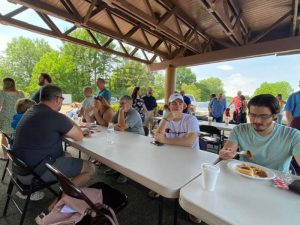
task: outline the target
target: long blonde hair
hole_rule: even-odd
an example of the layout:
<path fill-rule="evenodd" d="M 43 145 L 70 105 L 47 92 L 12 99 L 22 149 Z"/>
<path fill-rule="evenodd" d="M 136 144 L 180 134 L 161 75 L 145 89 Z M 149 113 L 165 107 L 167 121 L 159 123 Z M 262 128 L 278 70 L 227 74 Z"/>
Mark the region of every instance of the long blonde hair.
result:
<path fill-rule="evenodd" d="M 95 101 L 101 101 L 103 109 L 103 111 L 105 111 L 110 108 L 112 109 L 111 105 L 110 105 L 106 99 L 102 96 L 96 96 L 98 97 L 94 97 Z"/>
<path fill-rule="evenodd" d="M 7 78 L 9 77 L 3 79 L 3 91 L 16 91 L 16 87 L 15 82 L 12 78 Z"/>

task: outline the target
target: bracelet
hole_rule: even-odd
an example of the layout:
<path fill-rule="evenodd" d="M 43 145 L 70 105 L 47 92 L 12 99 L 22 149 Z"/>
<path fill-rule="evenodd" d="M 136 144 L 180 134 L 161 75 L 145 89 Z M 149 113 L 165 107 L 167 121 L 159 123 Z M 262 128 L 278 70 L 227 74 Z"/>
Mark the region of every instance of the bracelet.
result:
<path fill-rule="evenodd" d="M 168 119 L 164 118 L 162 118 L 168 122 L 170 122 Z"/>

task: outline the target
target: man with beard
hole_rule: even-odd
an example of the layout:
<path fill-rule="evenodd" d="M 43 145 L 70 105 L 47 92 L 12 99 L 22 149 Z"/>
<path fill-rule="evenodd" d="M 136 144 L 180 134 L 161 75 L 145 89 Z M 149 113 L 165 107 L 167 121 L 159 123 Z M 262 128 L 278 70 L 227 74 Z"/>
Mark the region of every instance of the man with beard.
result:
<path fill-rule="evenodd" d="M 268 168 L 285 172 L 288 172 L 292 157 L 294 156 L 298 164 L 300 164 L 300 132 L 297 130 L 274 122 L 280 110 L 279 102 L 273 95 L 267 94 L 262 94 L 254 97 L 249 101 L 248 105 L 250 124 L 241 124 L 235 127 L 231 133 L 229 139 L 225 144 L 222 150 L 219 153 L 221 159 L 231 159 L 235 157 L 239 147 L 239 151 L 250 150 L 253 156 L 253 159 L 249 159 L 243 155 L 239 155 L 241 160 L 255 163 Z"/>
<path fill-rule="evenodd" d="M 42 86 L 46 86 L 46 85 L 51 83 L 52 81 L 51 76 L 46 73 L 41 73 L 40 78 L 39 76 L 39 81 L 38 85 L 44 87 Z M 33 100 L 37 103 L 41 102 L 40 101 L 40 97 L 41 89 L 38 90 L 33 94 L 32 99 Z"/>
<path fill-rule="evenodd" d="M 92 163 L 82 159 L 74 158 L 64 153 L 62 145 L 62 136 L 71 138 L 77 141 L 82 140 L 83 136 L 89 135 L 89 131 L 87 130 L 82 131 L 72 120 L 65 115 L 58 112 L 62 106 L 63 100 L 61 87 L 48 84 L 41 89 L 41 102 L 27 110 L 17 126 L 16 133 L 16 138 L 14 142 L 13 149 L 17 156 L 36 172 L 45 181 L 50 181 L 56 179 L 47 169 L 44 164 L 48 163 L 52 164 L 68 177 L 72 178 L 72 182 L 77 186 L 83 186 L 92 178 L 95 172 L 95 169 Z M 22 182 L 26 184 L 31 182 L 32 177 L 33 176 L 19 173 L 21 171 L 14 171 Z"/>

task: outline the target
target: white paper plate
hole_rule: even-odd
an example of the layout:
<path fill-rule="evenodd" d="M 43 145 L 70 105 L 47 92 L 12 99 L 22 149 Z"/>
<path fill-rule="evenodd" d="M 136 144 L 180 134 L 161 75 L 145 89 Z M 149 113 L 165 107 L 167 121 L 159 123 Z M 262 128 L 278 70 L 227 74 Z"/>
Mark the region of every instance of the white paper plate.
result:
<path fill-rule="evenodd" d="M 231 161 L 227 163 L 227 165 L 229 168 L 229 169 L 238 174 L 248 178 L 260 180 L 269 180 L 275 178 L 275 174 L 272 170 L 258 165 L 253 163 L 237 161 Z M 243 174 L 236 170 L 236 167 L 239 165 L 241 165 L 244 164 L 252 165 L 259 168 L 263 170 L 267 173 L 267 177 L 251 176 L 244 174 Z"/>

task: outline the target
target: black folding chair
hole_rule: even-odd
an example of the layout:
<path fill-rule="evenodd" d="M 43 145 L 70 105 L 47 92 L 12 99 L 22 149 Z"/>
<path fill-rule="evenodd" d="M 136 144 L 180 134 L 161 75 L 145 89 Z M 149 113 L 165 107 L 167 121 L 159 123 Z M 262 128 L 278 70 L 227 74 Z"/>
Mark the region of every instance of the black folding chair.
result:
<path fill-rule="evenodd" d="M 213 126 L 207 125 L 200 125 L 200 132 L 201 132 L 204 132 L 205 134 L 205 136 L 203 135 L 202 137 L 201 133 L 200 134 L 202 139 L 203 138 L 207 144 L 213 145 L 213 147 L 216 146 L 218 147 L 217 152 L 218 152 L 223 145 L 223 141 L 221 133 L 221 131 L 217 128 Z M 206 136 L 208 133 L 209 135 L 210 136 Z"/>
<path fill-rule="evenodd" d="M 55 196 L 59 195 L 50 187 L 53 185 L 57 183 L 57 181 L 45 182 L 42 180 L 40 176 L 33 171 L 33 169 L 26 165 L 26 163 L 21 160 L 17 157 L 13 151 L 8 151 L 8 156 L 11 161 L 12 161 L 13 165 L 13 171 L 22 171 L 22 175 L 27 174 L 25 175 L 30 175 L 34 176 L 30 184 L 24 184 L 17 178 L 17 174 L 14 172 L 9 171 L 11 170 L 7 170 L 10 176 L 10 180 L 7 191 L 7 198 L 5 206 L 3 213 L 3 216 L 7 216 L 6 215 L 10 200 L 14 203 L 18 210 L 21 214 L 21 218 L 19 224 L 19 225 L 23 224 L 30 199 L 31 194 L 37 191 L 39 191 L 46 188 L 49 189 Z M 12 192 L 14 187 L 15 186 L 20 193 L 27 196 L 22 210 L 18 204 L 17 201 L 14 200 L 12 196 Z"/>
<path fill-rule="evenodd" d="M 200 150 L 207 150 L 207 144 L 205 140 L 203 138 L 199 137 L 199 146 Z"/>
<path fill-rule="evenodd" d="M 2 133 L 5 137 L 7 139 L 8 143 L 10 146 L 9 147 L 13 145 L 13 142 L 12 135 L 9 135 L 6 133 L 1 129 L 0 128 L 0 133 Z"/>
<path fill-rule="evenodd" d="M 128 200 L 126 195 L 111 187 L 104 183 L 100 182 L 89 187 L 93 188 L 102 189 L 103 202 L 100 206 L 96 205 L 77 187 L 63 174 L 56 168 L 50 164 L 46 164 L 47 167 L 51 172 L 56 177 L 60 184 L 62 192 L 74 198 L 84 200 L 89 206 L 96 214 L 97 221 L 97 225 L 111 225 L 110 221 L 105 217 L 105 214 L 108 214 L 107 206 L 111 207 L 115 212 L 118 212 L 128 204 Z M 77 225 L 91 224 L 92 217 L 86 215 Z"/>
<path fill-rule="evenodd" d="M 9 166 L 10 158 L 8 158 L 8 160 L 6 162 L 3 172 L 1 180 L 2 183 L 4 179 L 6 174 L 7 170 L 9 170 Z M 6 152 L 10 151 L 10 149 L 6 147 L 6 146 L 2 144 L 2 150 L 3 148 Z"/>

